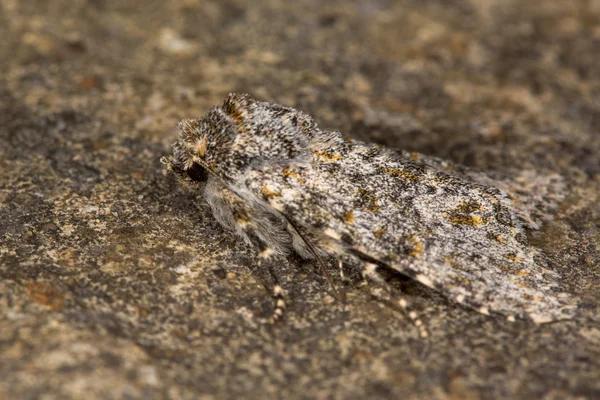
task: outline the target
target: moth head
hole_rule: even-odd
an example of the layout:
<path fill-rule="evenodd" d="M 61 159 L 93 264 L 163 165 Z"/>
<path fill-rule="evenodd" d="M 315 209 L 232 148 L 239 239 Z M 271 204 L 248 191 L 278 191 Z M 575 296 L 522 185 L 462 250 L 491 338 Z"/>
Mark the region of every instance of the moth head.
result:
<path fill-rule="evenodd" d="M 209 149 L 209 146 L 206 135 L 202 133 L 201 125 L 201 121 L 196 119 L 188 119 L 180 122 L 178 126 L 179 130 L 179 139 L 173 144 L 171 154 L 168 158 L 164 158 L 160 161 L 167 165 L 167 168 L 186 183 L 193 184 L 202 184 L 208 180 L 210 171 L 208 171 L 205 158 Z"/>
<path fill-rule="evenodd" d="M 204 167 L 197 163 L 193 162 L 189 163 L 187 159 L 183 159 L 180 157 L 181 153 L 175 153 L 167 157 L 161 158 L 161 162 L 167 166 L 168 170 L 175 174 L 177 177 L 185 183 L 193 185 L 203 184 L 208 180 L 209 176 L 208 171 Z"/>
<path fill-rule="evenodd" d="M 194 175 L 194 181 L 206 175 L 217 175 L 224 179 L 233 178 L 235 174 L 242 172 L 249 165 L 258 165 L 262 162 L 274 163 L 297 161 L 307 155 L 309 135 L 317 127 L 309 116 L 291 108 L 257 101 L 246 94 L 230 94 L 221 106 L 213 107 L 203 118 L 183 120 L 179 124 L 179 140 L 174 144 L 170 163 L 171 169 L 180 175 Z"/>

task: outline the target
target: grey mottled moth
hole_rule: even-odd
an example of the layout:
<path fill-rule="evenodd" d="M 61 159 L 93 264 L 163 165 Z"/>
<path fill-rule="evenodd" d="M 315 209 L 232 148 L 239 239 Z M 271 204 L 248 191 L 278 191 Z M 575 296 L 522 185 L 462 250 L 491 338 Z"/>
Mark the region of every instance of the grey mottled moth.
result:
<path fill-rule="evenodd" d="M 308 259 L 332 258 L 359 269 L 365 277 L 385 286 L 377 268 L 390 268 L 414 279 L 455 301 L 485 314 L 496 313 L 510 319 L 529 319 L 539 323 L 569 317 L 574 308 L 570 296 L 557 290 L 557 275 L 545 267 L 543 255 L 528 244 L 524 228 L 536 228 L 545 215 L 561 198 L 561 179 L 556 176 L 539 177 L 526 171 L 519 178 L 479 172 L 432 157 L 389 149 L 343 137 L 339 132 L 321 130 L 307 114 L 284 106 L 257 101 L 246 95 L 230 94 L 220 107 L 214 107 L 203 118 L 183 120 L 179 126 L 180 133 L 170 156 L 162 160 L 186 185 L 196 191 L 208 202 L 217 221 L 226 228 L 234 232 L 260 252 L 262 262 L 294 252 Z M 280 316 L 285 305 L 279 298 L 276 315 Z M 422 325 L 413 313 L 409 313 L 418 326 Z"/>

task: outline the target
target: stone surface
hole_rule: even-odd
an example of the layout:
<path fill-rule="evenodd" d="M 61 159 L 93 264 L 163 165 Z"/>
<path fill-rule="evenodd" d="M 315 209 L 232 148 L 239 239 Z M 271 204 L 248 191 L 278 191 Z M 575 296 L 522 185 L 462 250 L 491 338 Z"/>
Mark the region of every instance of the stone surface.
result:
<path fill-rule="evenodd" d="M 79 398 L 387 398 L 474 399 L 501 398 L 600 398 L 600 94 L 600 2 L 593 0 L 526 2 L 515 0 L 359 0 L 343 2 L 264 0 L 99 1 L 60 1 L 2 0 L 0 12 L 0 398 L 48 399 Z M 503 321 L 465 310 L 410 281 L 394 278 L 419 310 L 432 336 L 424 341 L 407 320 L 373 298 L 356 277 L 345 283 L 335 280 L 348 294 L 345 303 L 332 301 L 328 285 L 316 267 L 293 258 L 278 271 L 290 295 L 287 320 L 273 328 L 259 322 L 273 307 L 262 285 L 255 256 L 216 224 L 206 209 L 164 174 L 158 158 L 168 153 L 179 118 L 198 117 L 232 91 L 245 91 L 260 99 L 289 105 L 308 111 L 324 127 L 337 129 L 353 137 L 443 157 L 477 168 L 501 171 L 515 167 L 560 173 L 569 181 L 569 194 L 552 221 L 531 235 L 531 242 L 545 251 L 562 277 L 561 286 L 581 302 L 575 319 L 541 326 Z"/>

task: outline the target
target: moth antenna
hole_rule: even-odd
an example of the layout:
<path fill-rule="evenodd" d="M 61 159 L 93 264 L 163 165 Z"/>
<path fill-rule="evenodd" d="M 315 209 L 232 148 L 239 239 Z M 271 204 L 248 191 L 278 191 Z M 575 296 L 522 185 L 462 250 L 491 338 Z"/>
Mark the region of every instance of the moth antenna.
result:
<path fill-rule="evenodd" d="M 285 216 L 283 216 L 289 224 L 294 230 L 306 245 L 311 254 L 315 257 L 320 268 L 327 280 L 333 292 L 336 299 L 341 302 L 343 299 L 339 292 L 338 292 L 324 263 L 313 244 L 307 240 L 297 227 Z"/>

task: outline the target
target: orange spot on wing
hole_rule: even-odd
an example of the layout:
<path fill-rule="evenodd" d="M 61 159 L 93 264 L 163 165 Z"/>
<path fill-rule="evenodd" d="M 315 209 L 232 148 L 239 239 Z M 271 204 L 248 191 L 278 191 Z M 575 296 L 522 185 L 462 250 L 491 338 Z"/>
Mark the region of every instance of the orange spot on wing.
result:
<path fill-rule="evenodd" d="M 419 178 L 419 176 L 411 172 L 400 169 L 394 168 L 390 168 L 386 167 L 382 169 L 387 175 L 395 177 L 399 177 L 409 181 L 417 181 Z"/>
<path fill-rule="evenodd" d="M 268 187 L 269 186 L 263 185 L 261 189 L 264 197 L 269 198 L 279 196 L 279 194 Z"/>
<path fill-rule="evenodd" d="M 317 151 L 313 154 L 319 158 L 324 160 L 328 162 L 331 162 L 339 160 L 341 157 L 340 155 L 332 154 L 328 152 Z"/>
<path fill-rule="evenodd" d="M 352 210 L 351 210 L 347 212 L 346 212 L 343 217 L 344 221 L 349 224 L 353 222 L 355 218 L 354 214 Z"/>
<path fill-rule="evenodd" d="M 412 256 L 416 257 L 422 254 L 423 254 L 423 243 L 420 237 L 416 236 L 417 235 L 412 235 L 409 239 L 410 242 L 412 246 L 412 248 L 409 253 Z"/>

